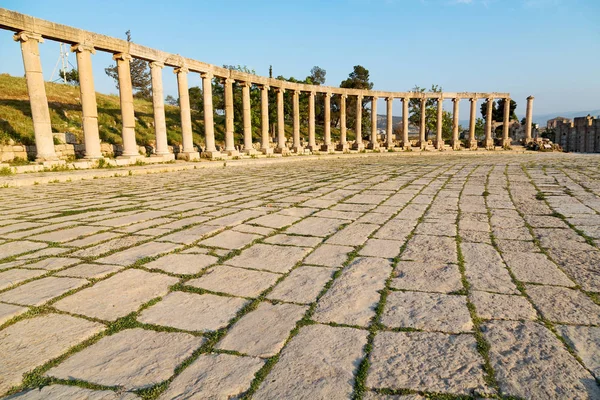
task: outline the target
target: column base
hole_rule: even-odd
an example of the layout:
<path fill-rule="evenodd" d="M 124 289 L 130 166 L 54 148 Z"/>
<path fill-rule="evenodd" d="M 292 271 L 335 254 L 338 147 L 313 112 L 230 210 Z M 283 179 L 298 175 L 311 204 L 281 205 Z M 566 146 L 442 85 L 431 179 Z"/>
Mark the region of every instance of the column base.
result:
<path fill-rule="evenodd" d="M 507 148 L 511 147 L 512 142 L 511 139 L 503 139 L 503 140 L 502 144 L 503 148 Z"/>
<path fill-rule="evenodd" d="M 486 149 L 489 150 L 493 150 L 495 149 L 495 145 L 493 140 L 486 140 L 485 145 Z"/>
<path fill-rule="evenodd" d="M 201 153 L 201 157 L 203 158 L 212 159 L 217 159 L 222 157 L 222 155 L 220 151 L 216 151 L 216 150 L 214 151 L 205 151 Z"/>
<path fill-rule="evenodd" d="M 243 152 L 244 154 L 252 156 L 254 155 L 258 155 L 259 153 L 256 149 L 252 148 L 247 148 L 249 149 L 244 149 Z"/>
<path fill-rule="evenodd" d="M 150 155 L 151 158 L 161 158 L 165 161 L 170 161 L 175 160 L 175 155 L 172 153 L 166 152 L 168 153 L 159 153 Z"/>
<path fill-rule="evenodd" d="M 310 145 L 310 144 L 305 148 L 311 152 L 316 152 L 320 150 L 320 147 L 315 144 L 316 145 Z"/>
<path fill-rule="evenodd" d="M 461 142 L 457 140 L 453 141 L 452 140 L 451 145 L 453 150 L 460 150 L 461 146 Z"/>
<path fill-rule="evenodd" d="M 291 149 L 292 152 L 298 154 L 304 154 L 305 150 L 303 146 L 293 146 Z"/>
<path fill-rule="evenodd" d="M 273 148 L 268 147 L 266 148 L 261 148 L 261 150 L 262 154 L 266 155 L 270 155 L 274 153 L 274 152 Z"/>
<path fill-rule="evenodd" d="M 478 144 L 476 140 L 473 140 L 469 142 L 469 149 L 472 150 L 477 150 L 478 148 Z"/>
<path fill-rule="evenodd" d="M 427 141 L 419 141 L 417 144 L 417 148 L 418 146 L 420 150 L 425 150 L 427 146 Z"/>
<path fill-rule="evenodd" d="M 323 144 L 320 150 L 327 153 L 333 153 L 335 149 L 335 146 L 331 144 Z"/>
<path fill-rule="evenodd" d="M 367 149 L 374 150 L 376 151 L 380 148 L 379 143 L 375 142 L 371 142 L 367 145 Z"/>
<path fill-rule="evenodd" d="M 97 160 L 102 159 L 105 157 L 100 154 L 101 155 L 86 155 L 82 158 L 85 160 Z"/>
<path fill-rule="evenodd" d="M 443 150 L 444 148 L 445 143 L 442 139 L 442 141 L 435 141 L 434 145 L 437 150 Z"/>
<path fill-rule="evenodd" d="M 121 159 L 136 160 L 143 157 L 139 154 L 123 154 L 115 158 L 117 159 Z"/>
<path fill-rule="evenodd" d="M 275 153 L 278 154 L 290 154 L 290 150 L 286 147 L 278 147 L 276 148 L 275 149 Z"/>
<path fill-rule="evenodd" d="M 200 153 L 198 152 L 181 152 L 177 154 L 177 159 L 181 160 L 190 161 L 196 161 L 200 159 Z"/>
<path fill-rule="evenodd" d="M 336 146 L 336 150 L 344 152 L 349 150 L 349 145 L 346 141 L 346 143 L 341 143 Z"/>
<path fill-rule="evenodd" d="M 389 150 L 395 148 L 395 144 L 393 143 L 386 143 L 385 142 L 384 147 Z"/>
<path fill-rule="evenodd" d="M 408 150 L 412 148 L 410 141 L 405 141 L 407 142 L 402 141 L 399 146 L 401 148 L 404 150 Z"/>
<path fill-rule="evenodd" d="M 364 143 L 360 142 L 362 143 L 354 143 L 352 147 L 353 151 L 354 150 L 362 151 L 366 149 L 365 148 Z"/>
<path fill-rule="evenodd" d="M 240 153 L 239 152 L 239 151 L 234 149 L 232 150 L 228 150 L 226 149 L 225 151 L 228 156 L 233 157 L 238 157 Z"/>

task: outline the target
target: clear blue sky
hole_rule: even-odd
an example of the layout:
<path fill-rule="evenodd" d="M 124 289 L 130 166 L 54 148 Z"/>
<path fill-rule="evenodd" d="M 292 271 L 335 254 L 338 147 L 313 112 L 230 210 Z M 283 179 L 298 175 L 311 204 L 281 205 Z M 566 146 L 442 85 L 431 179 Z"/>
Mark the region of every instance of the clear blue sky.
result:
<path fill-rule="evenodd" d="M 360 64 L 369 69 L 376 90 L 405 91 L 416 85 L 440 84 L 446 91 L 508 91 L 519 104 L 517 113 L 523 116 L 526 96 L 535 95 L 535 114 L 600 109 L 600 0 L 235 0 L 177 0 L 173 1 L 91 0 L 2 0 L 0 6 L 37 17 L 112 36 L 124 38 L 124 31 L 131 29 L 134 42 L 214 64 L 246 65 L 260 75 L 268 75 L 269 64 L 273 64 L 274 74 L 304 78 L 315 64 L 327 70 L 327 85 L 338 86 L 356 64 Z M 13 43 L 10 32 L 0 31 L 0 71 L 22 76 L 23 71 L 18 44 Z M 112 62 L 110 55 L 99 53 L 93 58 L 97 91 L 116 93 L 114 85 L 102 70 Z M 58 57 L 59 44 L 47 40 L 42 46 L 44 75 L 49 79 Z M 175 75 L 165 68 L 166 93 L 176 94 Z M 461 108 L 461 120 L 468 117 L 468 101 Z M 200 85 L 200 77 L 193 76 L 189 85 Z M 393 114 L 401 113 L 397 104 Z"/>

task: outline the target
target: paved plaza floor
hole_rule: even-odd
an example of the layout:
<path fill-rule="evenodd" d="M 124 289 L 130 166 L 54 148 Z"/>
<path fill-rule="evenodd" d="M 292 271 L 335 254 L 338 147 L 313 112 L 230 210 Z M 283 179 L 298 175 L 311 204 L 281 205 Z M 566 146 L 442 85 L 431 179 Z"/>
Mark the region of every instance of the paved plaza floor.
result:
<path fill-rule="evenodd" d="M 600 399 L 600 244 L 600 156 L 553 154 L 447 155 L 431 157 L 378 156 L 176 172 L 0 189 L 0 396 L 22 399 L 230 399 L 378 399 L 469 398 Z"/>

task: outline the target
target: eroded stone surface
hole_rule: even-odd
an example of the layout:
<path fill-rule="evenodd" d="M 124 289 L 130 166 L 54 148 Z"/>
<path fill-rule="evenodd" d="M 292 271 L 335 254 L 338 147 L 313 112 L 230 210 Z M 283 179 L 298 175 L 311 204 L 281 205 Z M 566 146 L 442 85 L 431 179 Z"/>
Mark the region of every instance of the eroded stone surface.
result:
<path fill-rule="evenodd" d="M 470 300 L 475 306 L 479 317 L 485 319 L 530 320 L 536 319 L 537 315 L 535 310 L 525 297 L 514 295 L 507 295 L 492 293 L 477 291 L 470 292 Z"/>
<path fill-rule="evenodd" d="M 583 361 L 586 367 L 591 370 L 597 379 L 600 375 L 600 328 L 596 327 L 559 325 L 557 329 L 560 335 L 565 339 L 568 344 Z"/>
<path fill-rule="evenodd" d="M 194 274 L 198 273 L 203 269 L 215 263 L 218 259 L 214 256 L 203 254 L 169 254 L 144 265 L 145 268 L 152 269 L 156 269 L 175 274 Z"/>
<path fill-rule="evenodd" d="M 391 283 L 391 287 L 398 289 L 409 290 L 437 292 L 448 293 L 457 291 L 463 289 L 463 285 L 461 281 L 461 276 L 457 265 L 451 264 L 438 266 L 427 263 L 407 261 L 400 261 L 396 266 Z"/>
<path fill-rule="evenodd" d="M 238 267 L 260 269 L 279 273 L 283 273 L 288 271 L 308 253 L 310 249 L 287 246 L 279 246 L 263 244 L 255 244 L 245 250 L 239 255 L 227 261 L 227 264 Z"/>
<path fill-rule="evenodd" d="M 534 303 L 541 311 L 546 318 L 552 321 L 557 322 L 588 325 L 591 324 L 600 324 L 600 307 L 584 294 L 578 290 L 549 286 L 527 285 L 526 291 Z"/>
<path fill-rule="evenodd" d="M 307 266 L 301 266 L 293 271 L 266 296 L 270 299 L 299 303 L 310 303 L 316 300 L 318 295 L 323 289 L 325 285 L 331 278 L 333 271 L 327 268 Z"/>
<path fill-rule="evenodd" d="M 247 297 L 257 297 L 265 290 L 274 284 L 282 276 L 278 274 L 262 271 L 258 271 L 221 265 L 210 269 L 199 278 L 186 282 L 187 285 L 208 290 L 215 292 L 221 292 L 233 295 Z"/>
<path fill-rule="evenodd" d="M 59 385 L 51 385 L 38 389 L 34 389 L 16 394 L 5 399 L 34 400 L 44 400 L 48 399 L 59 400 L 79 399 L 84 400 L 134 400 L 140 398 L 132 393 L 122 393 L 105 390 L 93 390 L 75 386 Z"/>

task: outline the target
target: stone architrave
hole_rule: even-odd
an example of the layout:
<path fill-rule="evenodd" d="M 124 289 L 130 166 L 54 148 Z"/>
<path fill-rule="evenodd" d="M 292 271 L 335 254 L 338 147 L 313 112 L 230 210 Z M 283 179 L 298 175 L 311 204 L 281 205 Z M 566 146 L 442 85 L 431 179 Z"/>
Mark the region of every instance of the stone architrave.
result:
<path fill-rule="evenodd" d="M 469 146 L 470 150 L 477 150 L 478 145 L 475 136 L 476 116 L 476 112 L 477 100 L 475 97 L 470 99 L 470 111 L 469 134 Z"/>
<path fill-rule="evenodd" d="M 58 160 L 54 148 L 54 141 L 51 127 L 51 123 L 39 51 L 39 43 L 43 42 L 43 36 L 29 32 L 20 32 L 12 36 L 14 40 L 20 42 L 30 103 L 33 122 L 36 146 L 36 161 L 47 161 Z"/>
<path fill-rule="evenodd" d="M 155 139 L 156 141 L 155 156 L 164 157 L 171 159 L 175 158 L 168 150 L 165 112 L 164 105 L 164 96 L 162 74 L 162 70 L 164 67 L 164 63 L 156 61 L 150 63 L 152 82 L 152 91 L 153 109 L 155 129 Z"/>
<path fill-rule="evenodd" d="M 203 157 L 210 158 L 219 158 L 221 154 L 216 148 L 214 130 L 214 117 L 212 93 L 212 84 L 213 74 L 208 72 L 203 72 L 201 75 L 203 86 L 204 119 L 205 133 L 205 140 L 206 148 L 202 155 Z"/>
<path fill-rule="evenodd" d="M 122 128 L 123 150 L 121 157 L 126 158 L 135 158 L 139 157 L 139 151 L 136 143 L 135 132 L 135 121 L 132 84 L 130 70 L 130 65 L 131 55 L 124 53 L 116 53 L 113 57 L 117 64 L 122 121 L 123 126 Z"/>
<path fill-rule="evenodd" d="M 356 108 L 355 131 L 355 142 L 352 148 L 355 150 L 361 151 L 364 150 L 364 145 L 362 141 L 362 112 L 363 108 L 362 103 L 363 99 L 363 95 L 358 95 L 357 98 Z"/>
<path fill-rule="evenodd" d="M 453 150 L 460 150 L 459 129 L 459 118 L 460 98 L 453 98 L 453 120 L 452 137 L 452 141 L 451 145 Z"/>
<path fill-rule="evenodd" d="M 324 111 L 325 115 L 324 122 L 324 143 L 320 150 L 328 153 L 333 152 L 334 148 L 331 141 L 331 93 L 324 93 Z"/>

